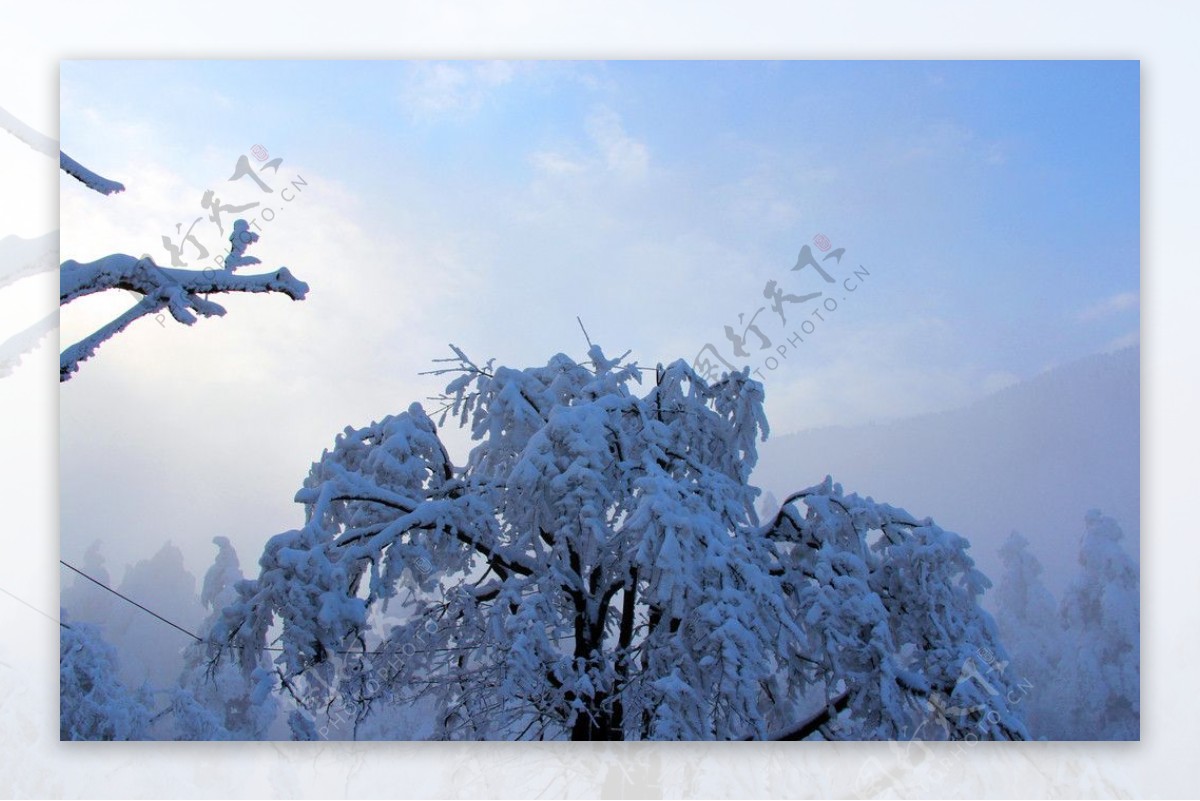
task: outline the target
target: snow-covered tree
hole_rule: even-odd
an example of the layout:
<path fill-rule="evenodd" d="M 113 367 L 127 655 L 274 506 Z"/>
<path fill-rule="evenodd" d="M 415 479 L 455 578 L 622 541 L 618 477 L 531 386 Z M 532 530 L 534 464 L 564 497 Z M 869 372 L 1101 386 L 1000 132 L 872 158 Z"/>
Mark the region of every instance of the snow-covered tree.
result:
<path fill-rule="evenodd" d="M 1052 740 L 1088 740 L 1137 739 L 1139 728 L 1139 583 L 1137 566 L 1120 545 L 1123 534 L 1115 521 L 1094 510 L 1085 515 L 1085 531 L 1080 543 L 1079 572 L 1072 578 L 1059 605 L 1041 581 L 1042 568 L 1023 537 L 1014 533 L 999 551 L 1005 567 L 993 599 L 1003 640 L 1014 657 L 1010 669 L 1017 678 L 1031 736 Z"/>
<path fill-rule="evenodd" d="M 760 519 L 765 519 L 773 517 L 778 513 L 780 506 L 778 499 L 770 490 L 763 492 L 763 497 L 760 502 L 758 511 Z"/>
<path fill-rule="evenodd" d="M 123 608 L 118 612 L 116 604 L 121 603 L 116 597 L 93 582 L 78 574 L 72 574 L 72 583 L 63 587 L 60 594 L 60 606 L 67 610 L 73 619 L 84 622 L 111 626 L 119 619 L 123 621 L 128 615 L 128 610 Z M 104 586 L 112 587 L 104 556 L 102 541 L 95 539 L 84 554 L 82 571 Z"/>
<path fill-rule="evenodd" d="M 175 685 L 183 665 L 184 648 L 192 641 L 183 631 L 177 631 L 126 602 L 121 601 L 112 607 L 113 613 L 105 628 L 106 635 L 125 657 L 122 661 L 122 674 L 126 682 L 132 685 L 148 682 L 157 690 L 164 690 Z M 193 632 L 203 615 L 197 601 L 195 577 L 186 569 L 182 552 L 168 541 L 151 558 L 141 560 L 127 568 L 117 590 L 126 597 L 150 607 L 158 614 L 189 632 Z"/>
<path fill-rule="evenodd" d="M 1012 656 L 1011 669 L 1027 693 L 1025 718 L 1032 736 L 1049 739 L 1070 739 L 1070 733 L 1065 727 L 1063 716 L 1072 702 L 1064 696 L 1065 689 L 1061 676 L 1064 655 L 1073 660 L 1074 655 L 1064 654 L 1063 625 L 1057 614 L 1057 605 L 1053 595 L 1042 581 L 1043 566 L 1029 548 L 1028 539 L 1013 531 L 999 551 L 1003 567 L 992 599 L 1002 639 Z"/>
<path fill-rule="evenodd" d="M 271 273 L 252 275 L 234 275 L 238 268 L 261 263 L 244 251 L 260 239 L 245 220 L 236 220 L 230 238 L 230 250 L 223 260 L 223 269 L 188 270 L 159 267 L 149 255 L 112 254 L 87 263 L 67 259 L 60 265 L 60 308 L 76 299 L 107 290 L 120 289 L 141 296 L 134 306 L 79 342 L 68 347 L 60 354 L 60 381 L 69 380 L 83 362 L 94 354 L 100 345 L 145 315 L 156 315 L 165 310 L 178 322 L 191 326 L 201 316 L 222 316 L 226 308 L 208 298 L 210 294 L 234 292 L 278 292 L 301 301 L 309 291 L 307 284 L 296 279 L 285 266 Z M 105 195 L 124 191 L 124 185 L 98 175 L 64 154 L 60 153 L 60 168 L 92 189 Z"/>
<path fill-rule="evenodd" d="M 1064 593 L 1060 610 L 1066 634 L 1065 647 L 1076 657 L 1065 661 L 1064 680 L 1069 696 L 1078 700 L 1069 710 L 1073 739 L 1121 740 L 1138 738 L 1140 713 L 1140 593 L 1138 567 L 1121 545 L 1123 532 L 1115 521 L 1096 510 L 1087 512 L 1079 556 L 1080 572 Z"/>
<path fill-rule="evenodd" d="M 233 739 L 238 740 L 264 740 L 277 713 L 278 701 L 272 693 L 274 676 L 265 653 L 259 653 L 259 668 L 252 673 L 249 681 L 235 665 L 229 662 L 211 663 L 204 643 L 192 643 L 186 648 L 179 686 L 171 698 L 176 739 L 193 740 Z M 236 552 L 228 538 L 219 535 L 212 540 L 219 550 L 216 559 L 205 575 L 200 596 L 201 603 L 209 612 L 200 629 L 200 637 L 206 637 L 225 606 L 236 601 L 236 584 L 244 580 Z"/>
<path fill-rule="evenodd" d="M 456 347 L 441 416 L 453 415 L 478 441 L 463 466 L 453 464 L 433 421 L 419 404 L 361 429 L 348 428 L 314 465 L 296 499 L 305 506 L 305 525 L 269 540 L 257 580 L 238 584 L 238 597 L 213 629 L 215 648 L 254 673 L 269 637 L 281 650 L 275 661 L 283 690 L 313 711 L 337 703 L 359 724 L 378 705 L 429 703 L 436 712 L 431 736 L 442 738 L 698 739 L 968 737 L 1007 739 L 1025 736 L 1024 724 L 1006 700 L 1009 678 L 989 672 L 987 659 L 1005 658 L 993 622 L 977 603 L 988 583 L 966 554 L 967 541 L 905 511 L 845 492 L 830 479 L 787 497 L 772 518 L 759 521 L 749 477 L 756 460 L 756 440 L 767 435 L 762 386 L 742 371 L 709 383 L 681 361 L 655 371 L 655 382 L 639 395 L 642 371 L 593 347 L 583 364 L 559 353 L 544 367 L 517 369 L 475 364 Z M 397 621 L 380 638 L 372 626 L 388 607 Z M 298 712 L 292 731 L 310 733 L 313 721 Z"/>
<path fill-rule="evenodd" d="M 119 679 L 116 652 L 103 638 L 96 627 L 82 622 L 70 622 L 64 610 L 60 638 L 60 739 L 65 740 L 135 740 L 144 738 L 149 728 L 152 711 L 149 691 L 144 687 L 138 691 L 132 691 Z"/>
<path fill-rule="evenodd" d="M 1002 634 L 1016 635 L 1033 627 L 1048 628 L 1053 624 L 1056 612 L 1054 597 L 1042 582 L 1043 567 L 1038 559 L 1028 548 L 1030 542 L 1023 536 L 1014 530 L 999 551 L 1004 568 L 995 593 L 995 602 L 999 608 L 1006 610 L 1005 618 L 999 619 Z"/>

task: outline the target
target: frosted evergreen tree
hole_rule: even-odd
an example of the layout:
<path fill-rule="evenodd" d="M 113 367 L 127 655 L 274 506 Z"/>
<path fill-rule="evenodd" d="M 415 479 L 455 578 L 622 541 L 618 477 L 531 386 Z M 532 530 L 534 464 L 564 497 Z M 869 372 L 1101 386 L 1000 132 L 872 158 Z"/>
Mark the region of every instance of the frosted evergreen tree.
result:
<path fill-rule="evenodd" d="M 1087 512 L 1079 556 L 1081 571 L 1064 593 L 1060 611 L 1066 634 L 1065 646 L 1075 658 L 1065 661 L 1064 680 L 1069 696 L 1078 700 L 1068 710 L 1072 739 L 1138 740 L 1140 713 L 1140 591 L 1138 566 L 1120 544 L 1124 534 L 1115 521 L 1096 510 Z"/>
<path fill-rule="evenodd" d="M 1057 602 L 1042 581 L 1043 566 L 1029 548 L 1028 539 L 1013 531 L 999 551 L 1003 567 L 993 598 L 1002 640 L 1012 656 L 1011 670 L 1027 696 L 1022 703 L 1027 705 L 1026 718 L 1032 736 L 1047 739 L 1069 739 L 1064 713 L 1072 702 L 1064 697 L 1064 687 L 1061 672 L 1063 668 L 1063 628 L 1057 613 Z"/>
<path fill-rule="evenodd" d="M 211 662 L 205 643 L 191 643 L 184 652 L 184 668 L 177 688 L 172 697 L 172 710 L 175 723 L 175 738 L 187 740 L 211 740 L 215 739 L 264 740 L 278 710 L 278 701 L 272 692 L 274 676 L 266 654 L 260 654 L 260 665 L 248 678 L 231 662 Z M 244 579 L 236 552 L 228 538 L 219 535 L 212 540 L 219 550 L 214 562 L 205 575 L 200 594 L 201 603 L 209 612 L 198 633 L 206 639 L 212 627 L 220 618 L 221 610 L 237 598 L 236 584 Z"/>
<path fill-rule="evenodd" d="M 116 651 L 102 637 L 97 627 L 83 622 L 71 622 L 64 610 L 60 638 L 60 739 L 65 740 L 142 740 L 148 732 L 152 713 L 150 694 L 147 688 L 132 692 L 120 679 Z"/>
<path fill-rule="evenodd" d="M 72 582 L 63 587 L 60 594 L 60 605 L 65 608 L 72 618 L 83 622 L 113 626 L 117 619 L 125 620 L 129 613 L 128 609 L 117 610 L 116 604 L 121 603 L 116 597 L 82 576 L 72 573 Z M 112 586 L 100 540 L 96 540 L 89 547 L 84 555 L 82 571 L 107 587 Z"/>
<path fill-rule="evenodd" d="M 765 519 L 773 517 L 777 514 L 780 508 L 779 502 L 775 495 L 769 491 L 764 491 L 762 500 L 759 505 L 759 515 L 760 519 Z"/>
<path fill-rule="evenodd" d="M 376 706 L 431 704 L 434 737 L 465 739 L 576 739 L 1023 738 L 1025 725 L 1006 699 L 1009 679 L 988 673 L 982 655 L 1005 659 L 993 620 L 977 604 L 989 581 L 973 567 L 963 538 L 896 508 L 845 492 L 830 479 L 789 496 L 771 518 L 759 520 L 749 476 L 757 458 L 756 440 L 767 435 L 762 386 L 743 371 L 709 383 L 682 361 L 660 369 L 642 395 L 640 369 L 592 348 L 583 364 L 559 353 L 543 367 L 520 369 L 475 364 L 459 349 L 441 372 L 452 375 L 440 412 L 468 427 L 477 443 L 463 465 L 453 464 L 434 422 L 419 403 L 363 428 L 347 428 L 314 465 L 296 498 L 305 508 L 305 525 L 269 540 L 257 579 L 237 585 L 238 597 L 214 628 L 215 649 L 253 675 L 268 639 L 282 650 L 275 660 L 283 691 L 313 712 L 337 704 L 358 726 Z M 292 719 L 293 734 L 308 736 L 317 722 L 299 711 Z M 388 609 L 398 622 L 376 637 L 374 623 Z"/>
<path fill-rule="evenodd" d="M 105 628 L 106 634 L 123 655 L 122 674 L 128 684 L 140 684 L 147 681 L 157 690 L 165 690 L 175 685 L 183 665 L 183 650 L 192 641 L 185 633 L 174 630 L 122 600 L 113 607 L 112 621 Z M 153 611 L 193 633 L 202 616 L 197 598 L 195 577 L 185 568 L 182 551 L 168 541 L 151 558 L 141 560 L 128 568 L 117 590 L 127 597 L 151 607 Z"/>

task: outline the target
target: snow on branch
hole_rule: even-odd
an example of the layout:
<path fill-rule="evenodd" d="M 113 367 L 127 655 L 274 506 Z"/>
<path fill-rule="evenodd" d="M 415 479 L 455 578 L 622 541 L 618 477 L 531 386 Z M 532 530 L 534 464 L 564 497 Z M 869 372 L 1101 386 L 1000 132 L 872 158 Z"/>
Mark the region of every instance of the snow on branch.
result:
<path fill-rule="evenodd" d="M 24 239 L 13 235 L 0 239 L 0 290 L 17 283 L 26 278 L 46 272 L 54 268 L 57 263 L 57 232 L 51 232 L 33 239 Z M 20 363 L 23 357 L 37 347 L 47 334 L 57 327 L 58 313 L 57 308 L 40 320 L 0 342 L 0 379 L 10 375 Z"/>
<path fill-rule="evenodd" d="M 52 157 L 57 153 L 60 161 L 60 168 L 94 190 L 106 195 L 124 191 L 125 187 L 119 182 L 108 179 L 93 172 L 59 150 L 58 143 L 51 138 L 37 131 L 4 109 L 0 107 L 0 127 L 39 153 Z"/>
<path fill-rule="evenodd" d="M 0 127 L 37 152 L 52 157 L 57 153 L 60 163 L 60 169 L 79 180 L 91 189 L 106 195 L 124 191 L 124 184 L 103 177 L 85 167 L 60 150 L 57 141 L 37 131 L 4 109 L 0 107 Z"/>
<path fill-rule="evenodd" d="M 9 132 L 13 136 L 38 152 L 51 157 L 59 151 L 58 143 L 51 138 L 37 131 L 4 109 L 0 107 L 0 127 Z"/>
<path fill-rule="evenodd" d="M 125 187 L 119 182 L 108 179 L 95 173 L 77 162 L 66 154 L 60 151 L 60 167 L 63 171 L 79 180 L 91 189 L 106 195 L 124 191 Z"/>
<path fill-rule="evenodd" d="M 0 290 L 26 278 L 52 269 L 57 262 L 57 232 L 49 232 L 31 240 L 9 235 L 0 240 Z M 0 379 L 10 375 L 25 355 L 35 349 L 48 333 L 57 327 L 57 310 L 0 342 Z M 35 151 L 51 157 L 58 152 L 58 143 L 17 118 L 5 109 L 0 108 L 0 127 Z"/>
<path fill-rule="evenodd" d="M 33 239 L 26 239 L 15 236 L 0 237 L 0 289 L 17 283 L 27 277 L 50 271 L 57 265 L 58 247 L 58 231 L 52 231 Z"/>
<path fill-rule="evenodd" d="M 58 312 L 56 311 L 0 343 L 0 378 L 4 378 L 11 374 L 21 362 L 24 356 L 33 351 L 46 336 L 58 326 Z"/>
<path fill-rule="evenodd" d="M 121 289 L 142 295 L 142 299 L 133 307 L 79 342 L 65 349 L 60 356 L 60 381 L 69 380 L 81 363 L 93 355 L 101 344 L 144 316 L 158 313 L 165 309 L 180 323 L 191 325 L 201 316 L 223 316 L 226 310 L 219 304 L 207 299 L 207 295 L 226 292 L 282 293 L 296 300 L 304 299 L 309 289 L 307 284 L 295 278 L 285 266 L 272 273 L 253 275 L 234 275 L 237 266 L 259 263 L 257 259 L 244 255 L 246 246 L 258 240 L 258 235 L 248 231 L 246 221 L 238 220 L 230 237 L 233 247 L 225 262 L 225 269 L 185 270 L 159 267 L 149 256 L 139 258 L 125 254 L 113 254 L 85 264 L 70 259 L 62 263 L 60 270 L 60 306 L 87 295 L 111 289 Z"/>

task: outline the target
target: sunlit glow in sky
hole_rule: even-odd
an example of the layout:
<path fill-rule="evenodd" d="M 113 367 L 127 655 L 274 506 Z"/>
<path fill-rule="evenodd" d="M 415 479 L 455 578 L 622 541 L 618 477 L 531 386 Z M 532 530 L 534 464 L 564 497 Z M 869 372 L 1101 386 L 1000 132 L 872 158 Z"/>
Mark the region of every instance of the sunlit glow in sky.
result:
<path fill-rule="evenodd" d="M 112 253 L 148 254 L 168 265 L 167 236 L 190 266 L 204 266 L 198 250 L 219 251 L 224 241 L 202 200 L 249 209 L 221 216 L 226 235 L 235 216 L 254 218 L 263 238 L 252 250 L 269 270 L 283 264 L 312 288 L 304 302 L 263 295 L 220 298 L 229 314 L 190 327 L 144 319 L 102 348 L 62 390 L 62 551 L 73 559 L 100 537 L 115 573 L 172 539 L 199 573 L 213 558 L 212 535 L 230 536 L 249 568 L 266 537 L 304 522 L 292 498 L 310 464 L 346 425 L 361 425 L 435 394 L 446 379 L 421 374 L 454 343 L 475 358 L 517 366 L 541 364 L 558 351 L 582 359 L 587 346 L 576 316 L 611 356 L 627 351 L 643 364 L 696 358 L 708 344 L 729 359 L 761 370 L 772 428 L 780 433 L 950 409 L 1053 366 L 1139 341 L 1139 70 L 1137 62 L 360 62 L 113 62 L 62 64 L 61 147 L 85 165 L 126 185 L 126 193 L 104 198 L 67 177 L 61 180 L 62 257 L 86 261 Z M 64 346 L 134 302 L 126 294 L 69 305 L 61 320 Z M 835 282 L 793 264 L 819 234 L 845 255 L 821 262 Z M 764 292 L 769 283 L 794 298 L 821 291 L 820 299 L 774 308 Z M 725 327 L 743 336 L 747 358 L 737 358 Z M 230 181 L 242 156 L 269 193 L 247 174 Z M 469 441 L 447 432 L 460 462 Z M 850 293 L 845 282 L 860 267 L 867 271 Z M 838 309 L 812 316 L 831 297 Z"/>

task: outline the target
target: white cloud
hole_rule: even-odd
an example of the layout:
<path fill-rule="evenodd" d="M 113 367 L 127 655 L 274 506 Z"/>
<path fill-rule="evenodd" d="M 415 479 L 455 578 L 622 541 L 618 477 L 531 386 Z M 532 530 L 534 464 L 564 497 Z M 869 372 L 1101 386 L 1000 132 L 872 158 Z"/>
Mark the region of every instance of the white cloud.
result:
<path fill-rule="evenodd" d="M 424 62 L 413 64 L 406 76 L 401 95 L 402 102 L 407 109 L 416 114 L 432 115 L 455 112 L 472 111 L 480 107 L 488 93 L 511 82 L 517 71 L 512 63 L 495 61 L 482 63 L 462 62 Z"/>
<path fill-rule="evenodd" d="M 530 161 L 538 172 L 551 175 L 562 175 L 582 172 L 586 169 L 586 165 L 563 154 L 555 151 L 544 150 L 534 152 L 530 157 Z"/>
<path fill-rule="evenodd" d="M 537 150 L 528 155 L 528 161 L 539 175 L 552 178 L 586 174 L 591 177 L 607 177 L 627 182 L 635 182 L 646 178 L 650 159 L 648 147 L 625 130 L 619 115 L 608 107 L 602 107 L 590 113 L 584 122 L 588 142 Z"/>
<path fill-rule="evenodd" d="M 639 179 L 645 176 L 649 163 L 649 150 L 645 144 L 629 135 L 624 129 L 618 114 L 610 109 L 601 108 L 590 115 L 586 122 L 586 128 L 590 137 L 599 150 L 609 171 L 628 179 Z"/>
<path fill-rule="evenodd" d="M 1140 341 L 1140 331 L 1134 330 L 1114 339 L 1104 348 L 1104 352 L 1115 352 L 1133 346 L 1138 345 Z"/>
<path fill-rule="evenodd" d="M 791 165 L 781 170 L 778 161 L 765 163 L 728 184 L 722 186 L 715 196 L 721 199 L 727 211 L 727 219 L 765 231 L 783 230 L 792 232 L 805 218 L 812 219 L 829 208 L 824 201 L 841 176 L 838 169 L 832 166 Z"/>
<path fill-rule="evenodd" d="M 1087 322 L 1111 316 L 1131 309 L 1136 310 L 1139 304 L 1139 295 L 1135 292 L 1126 292 L 1116 294 L 1101 300 L 1077 312 L 1076 319 L 1081 322 Z"/>
<path fill-rule="evenodd" d="M 996 167 L 1006 163 L 1010 148 L 1006 141 L 983 139 L 972 129 L 960 124 L 948 121 L 940 121 L 931 123 L 902 143 L 904 159 L 909 161 L 940 162 L 956 160 Z"/>

